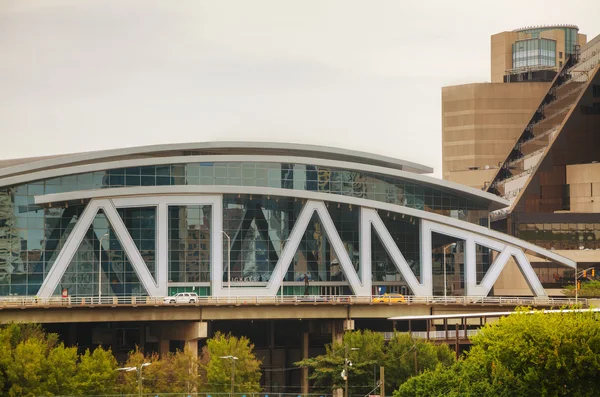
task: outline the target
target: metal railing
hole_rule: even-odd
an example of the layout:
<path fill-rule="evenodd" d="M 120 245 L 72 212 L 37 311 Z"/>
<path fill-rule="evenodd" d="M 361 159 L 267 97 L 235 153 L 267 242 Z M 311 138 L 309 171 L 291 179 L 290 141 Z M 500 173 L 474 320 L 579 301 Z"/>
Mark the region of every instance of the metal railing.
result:
<path fill-rule="evenodd" d="M 526 297 L 485 297 L 463 296 L 404 296 L 403 300 L 394 297 L 376 296 L 344 296 L 338 295 L 332 296 L 310 295 L 308 296 L 256 296 L 224 297 L 195 297 L 185 301 L 178 301 L 173 297 L 122 296 L 116 297 L 104 296 L 100 298 L 96 297 L 59 297 L 41 298 L 33 296 L 10 296 L 0 297 L 0 309 L 13 308 L 45 308 L 76 307 L 159 307 L 182 306 L 244 306 L 311 305 L 410 305 L 414 304 L 435 305 L 454 305 L 541 306 L 560 307 L 576 304 L 574 298 Z M 577 304 L 588 306 L 587 299 L 578 299 Z"/>
<path fill-rule="evenodd" d="M 414 338 L 422 339 L 439 340 L 455 340 L 457 337 L 457 331 L 454 329 L 448 329 L 447 331 L 443 330 L 437 331 L 414 331 L 409 334 Z M 476 335 L 480 330 L 478 329 L 468 329 L 466 330 L 462 329 L 458 331 L 458 339 L 468 339 L 472 336 Z M 394 332 L 384 332 L 383 335 L 385 340 L 391 340 L 394 336 Z"/>

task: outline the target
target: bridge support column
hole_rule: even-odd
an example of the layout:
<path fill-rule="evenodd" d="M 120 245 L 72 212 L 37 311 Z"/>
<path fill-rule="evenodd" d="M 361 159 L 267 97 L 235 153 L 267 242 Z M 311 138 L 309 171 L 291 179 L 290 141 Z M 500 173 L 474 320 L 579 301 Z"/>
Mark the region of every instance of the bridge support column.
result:
<path fill-rule="evenodd" d="M 159 346 L 160 354 L 166 354 L 169 350 L 169 344 L 170 340 L 174 340 L 185 341 L 186 347 L 189 347 L 194 355 L 197 356 L 198 352 L 198 345 L 197 340 L 205 338 L 208 336 L 207 323 L 197 321 L 187 322 L 167 322 L 157 323 L 153 325 L 153 334 L 157 335 L 159 340 Z"/>
<path fill-rule="evenodd" d="M 159 354 L 162 355 L 168 354 L 170 350 L 170 340 L 166 339 L 159 339 L 159 343 L 158 341 L 159 347 Z"/>
<path fill-rule="evenodd" d="M 331 332 L 332 336 L 332 343 L 341 343 L 343 340 L 344 329 L 343 328 L 343 321 L 339 320 L 332 320 Z"/>
<path fill-rule="evenodd" d="M 189 340 L 185 341 L 185 348 L 189 349 L 193 356 L 193 357 L 197 358 L 198 356 L 198 339 L 192 339 L 194 340 Z"/>
<path fill-rule="evenodd" d="M 301 394 L 305 395 L 309 393 L 308 370 L 307 366 L 302 368 L 301 389 Z M 303 332 L 302 349 L 302 358 L 305 359 L 309 358 L 309 332 Z"/>

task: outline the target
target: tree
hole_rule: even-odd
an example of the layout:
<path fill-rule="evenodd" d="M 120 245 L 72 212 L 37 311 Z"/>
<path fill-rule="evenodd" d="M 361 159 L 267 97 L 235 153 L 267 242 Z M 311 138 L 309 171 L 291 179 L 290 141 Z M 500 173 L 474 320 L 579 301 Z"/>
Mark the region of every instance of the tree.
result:
<path fill-rule="evenodd" d="M 439 363 L 443 366 L 449 366 L 455 363 L 454 355 L 445 344 L 436 345 L 420 339 L 413 339 L 408 333 L 395 333 L 387 345 L 385 352 L 385 368 L 386 390 L 390 391 L 395 390 L 408 379 L 413 376 L 426 370 L 434 370 Z"/>
<path fill-rule="evenodd" d="M 58 338 L 56 334 L 48 334 L 37 325 L 10 324 L 0 330 L 0 373 L 2 374 L 0 383 L 8 395 L 15 396 L 69 394 L 73 392 L 73 375 L 76 371 L 78 357 L 76 348 L 66 348 L 62 343 L 57 345 Z"/>
<path fill-rule="evenodd" d="M 199 390 L 202 386 L 203 380 L 205 377 L 199 375 L 200 366 L 198 357 L 186 346 L 184 351 L 178 351 L 174 354 L 169 354 L 169 360 L 170 368 L 172 368 L 173 379 L 168 389 L 170 392 L 189 393 Z"/>
<path fill-rule="evenodd" d="M 581 280 L 581 287 L 578 292 L 578 296 L 582 298 L 589 298 L 600 297 L 600 280 L 591 280 L 589 281 Z M 574 285 L 566 286 L 563 292 L 566 296 L 575 296 L 575 290 Z"/>
<path fill-rule="evenodd" d="M 115 387 L 117 376 L 117 362 L 110 349 L 105 351 L 102 347 L 97 347 L 92 353 L 89 349 L 80 357 L 80 361 L 75 378 L 75 384 L 76 394 L 83 395 L 90 395 L 109 394 L 115 391 Z"/>
<path fill-rule="evenodd" d="M 348 369 L 348 380 L 349 394 L 366 394 L 376 386 L 373 381 L 374 373 L 384 361 L 384 339 L 381 333 L 366 330 L 345 333 L 341 341 L 337 341 L 327 346 L 325 354 L 312 358 L 305 359 L 296 363 L 296 365 L 310 368 L 309 379 L 314 381 L 313 387 L 318 390 L 327 391 L 343 388 L 346 384 L 341 374 L 345 367 L 344 363 L 346 355 L 352 364 Z"/>
<path fill-rule="evenodd" d="M 50 395 L 68 395 L 76 392 L 76 386 L 74 374 L 77 372 L 77 366 L 79 357 L 76 347 L 65 347 L 62 343 L 49 351 L 44 370 L 46 374 L 45 381 L 45 385 L 46 389 Z"/>
<path fill-rule="evenodd" d="M 411 379 L 400 387 L 394 397 L 411 397 L 425 394 L 433 396 L 449 395 L 482 396 L 529 396 L 533 395 L 554 396 L 595 396 L 600 385 L 597 374 L 600 369 L 600 327 L 598 327 L 597 314 L 589 312 L 575 313 L 544 314 L 540 312 L 526 314 L 522 312 L 502 318 L 495 324 L 487 324 L 477 336 L 473 337 L 473 345 L 467 356 L 449 369 L 438 368 Z"/>
<path fill-rule="evenodd" d="M 253 352 L 254 345 L 251 344 L 248 338 L 242 337 L 238 338 L 230 334 L 226 335 L 217 332 L 211 339 L 207 340 L 207 344 L 202 351 L 201 367 L 205 372 L 206 379 L 205 390 L 216 393 L 221 392 L 229 392 L 231 388 L 231 376 L 234 375 L 234 390 L 238 392 L 251 393 L 255 393 L 260 391 L 260 382 L 261 374 L 260 367 L 261 361 L 256 358 Z M 220 357 L 237 357 L 237 359 L 225 359 Z"/>
<path fill-rule="evenodd" d="M 144 393 L 190 393 L 199 389 L 202 380 L 198 375 L 199 363 L 198 358 L 193 355 L 191 351 L 187 348 L 183 351 L 178 351 L 175 353 L 168 353 L 160 356 L 156 353 L 145 355 L 137 346 L 135 350 L 130 352 L 126 361 L 123 367 L 134 367 L 139 369 L 143 363 L 150 363 L 152 364 L 143 368 L 143 376 L 144 380 L 142 384 Z M 130 371 L 121 373 L 119 384 L 119 391 L 128 394 L 138 393 L 138 375 L 136 371 Z"/>
<path fill-rule="evenodd" d="M 7 378 L 11 385 L 7 395 L 11 396 L 37 396 L 48 395 L 42 383 L 43 379 L 43 372 L 46 365 L 46 347 L 43 340 L 32 338 L 21 342 L 16 346 L 12 353 L 12 361 L 6 370 Z"/>
<path fill-rule="evenodd" d="M 348 357 L 352 364 L 349 370 L 348 378 L 349 394 L 359 394 L 364 395 L 372 391 L 376 386 L 380 367 L 385 365 L 386 390 L 393 391 L 408 378 L 415 375 L 415 349 L 417 353 L 418 372 L 429 369 L 433 369 L 440 363 L 446 366 L 451 365 L 454 361 L 453 355 L 446 345 L 435 345 L 426 341 L 416 339 L 412 339 L 410 335 L 403 333 L 395 333 L 386 345 L 382 334 L 368 330 L 344 333 L 343 340 L 326 346 L 326 354 L 296 362 L 296 365 L 308 367 L 311 371 L 308 377 L 314 382 L 313 387 L 318 390 L 329 391 L 345 387 L 345 380 L 340 376 L 343 369 L 346 352 L 348 346 Z"/>

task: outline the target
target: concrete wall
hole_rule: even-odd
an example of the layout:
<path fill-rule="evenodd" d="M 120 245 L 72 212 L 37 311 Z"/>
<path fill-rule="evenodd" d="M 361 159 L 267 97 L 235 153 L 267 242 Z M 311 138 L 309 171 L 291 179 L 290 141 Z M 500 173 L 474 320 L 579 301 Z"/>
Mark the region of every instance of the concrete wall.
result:
<path fill-rule="evenodd" d="M 600 163 L 588 164 L 566 165 L 566 182 L 570 188 L 570 212 L 582 213 L 600 213 Z"/>
<path fill-rule="evenodd" d="M 502 83 L 505 71 L 512 68 L 512 44 L 517 38 L 518 34 L 515 32 L 502 32 L 491 36 L 491 83 Z"/>
<path fill-rule="evenodd" d="M 470 186 L 480 188 L 493 177 L 494 171 L 483 172 L 479 171 L 468 173 L 469 167 L 478 167 L 482 170 L 487 165 L 491 168 L 497 167 L 498 162 L 504 161 L 549 88 L 551 83 L 476 83 L 463 85 L 442 87 L 442 138 L 443 178 Z"/>

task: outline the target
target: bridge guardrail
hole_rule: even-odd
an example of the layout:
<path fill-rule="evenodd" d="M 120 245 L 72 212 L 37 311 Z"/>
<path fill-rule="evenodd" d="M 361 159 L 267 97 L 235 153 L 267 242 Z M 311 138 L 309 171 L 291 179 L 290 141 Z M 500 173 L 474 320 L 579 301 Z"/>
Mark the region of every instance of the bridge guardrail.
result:
<path fill-rule="evenodd" d="M 47 298 L 43 298 L 32 296 L 10 296 L 0 297 L 0 308 L 69 307 L 80 306 L 84 307 L 151 306 L 216 306 L 225 305 L 234 306 L 257 305 L 351 305 L 355 304 L 364 305 L 409 305 L 414 304 L 437 305 L 475 305 L 542 306 L 559 307 L 572 305 L 576 303 L 574 298 L 524 297 L 506 297 L 436 296 L 405 296 L 403 301 L 394 301 L 374 302 L 375 298 L 384 300 L 387 298 L 380 296 L 332 296 L 311 295 L 307 296 L 282 296 L 214 297 L 198 297 L 195 302 L 166 303 L 164 297 L 128 296 L 122 297 L 104 296 L 100 298 L 92 296 L 80 297 L 67 297 L 55 296 Z M 584 297 L 577 300 L 577 304 L 588 306 L 588 301 Z"/>
<path fill-rule="evenodd" d="M 446 331 L 443 330 L 439 331 L 429 331 L 429 339 L 426 331 L 415 331 L 409 333 L 414 338 L 422 339 L 439 340 L 455 340 L 457 337 L 457 331 L 453 329 L 449 329 Z M 468 339 L 473 336 L 480 332 L 480 329 L 459 329 L 458 332 L 458 339 Z M 383 335 L 385 340 L 390 340 L 394 336 L 394 332 L 384 332 Z"/>

